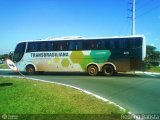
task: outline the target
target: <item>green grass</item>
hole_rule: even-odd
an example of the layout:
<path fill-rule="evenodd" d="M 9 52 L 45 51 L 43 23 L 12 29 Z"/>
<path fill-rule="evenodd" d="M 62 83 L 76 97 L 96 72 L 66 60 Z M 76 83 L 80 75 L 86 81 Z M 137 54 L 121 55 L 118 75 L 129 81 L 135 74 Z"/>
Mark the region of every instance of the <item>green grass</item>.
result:
<path fill-rule="evenodd" d="M 83 92 L 70 88 L 64 86 L 47 83 L 36 81 L 25 79 L 12 78 L 6 77 L 7 78 L 1 77 L 0 78 L 0 114 L 17 114 L 24 118 L 25 115 L 34 114 L 40 116 L 40 115 L 55 114 L 63 119 L 65 119 L 68 117 L 77 117 L 76 119 L 80 118 L 80 116 L 83 117 L 88 117 L 96 120 L 98 116 L 101 117 L 106 117 L 110 119 L 120 119 L 120 115 L 122 114 L 126 114 L 128 112 L 122 110 L 110 103 L 99 100 L 92 96 L 83 93 Z M 116 116 L 119 115 L 118 117 Z"/>
<path fill-rule="evenodd" d="M 9 66 L 8 68 L 7 64 L 0 64 L 0 69 L 9 69 Z"/>
<path fill-rule="evenodd" d="M 146 71 L 153 72 L 159 72 L 160 74 L 160 67 L 157 66 L 157 67 L 152 66 L 149 70 Z"/>

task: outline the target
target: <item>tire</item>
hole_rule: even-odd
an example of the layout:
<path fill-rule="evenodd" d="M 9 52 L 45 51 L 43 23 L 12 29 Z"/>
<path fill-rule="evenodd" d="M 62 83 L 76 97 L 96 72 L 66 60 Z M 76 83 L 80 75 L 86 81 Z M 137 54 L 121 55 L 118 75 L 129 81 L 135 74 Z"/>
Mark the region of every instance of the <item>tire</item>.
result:
<path fill-rule="evenodd" d="M 29 64 L 26 68 L 26 70 L 27 74 L 31 75 L 35 74 L 35 70 L 34 66 L 30 65 Z"/>
<path fill-rule="evenodd" d="M 96 76 L 98 74 L 98 70 L 97 66 L 93 65 L 90 65 L 89 67 L 88 65 L 87 72 L 90 76 Z"/>
<path fill-rule="evenodd" d="M 114 66 L 109 65 L 105 65 L 102 70 L 103 74 L 106 76 L 110 76 L 114 75 L 115 71 L 113 67 Z"/>

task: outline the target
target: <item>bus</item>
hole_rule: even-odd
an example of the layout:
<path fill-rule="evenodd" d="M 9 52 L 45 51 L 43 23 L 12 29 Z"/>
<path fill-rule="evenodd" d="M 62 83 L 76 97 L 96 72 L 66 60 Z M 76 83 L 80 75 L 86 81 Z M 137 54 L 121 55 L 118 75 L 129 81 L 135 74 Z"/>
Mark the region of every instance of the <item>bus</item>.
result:
<path fill-rule="evenodd" d="M 104 37 L 91 38 L 77 37 L 64 37 L 56 38 L 52 37 L 42 40 L 36 40 L 26 41 L 18 43 L 14 51 L 13 60 L 17 66 L 19 71 L 27 72 L 29 74 L 34 74 L 37 72 L 87 72 L 89 75 L 94 76 L 101 72 L 107 76 L 115 75 L 113 74 L 120 72 L 125 72 L 139 70 L 143 70 L 143 62 L 145 58 L 146 54 L 146 46 L 145 37 L 142 35 L 134 35 L 136 36 Z"/>

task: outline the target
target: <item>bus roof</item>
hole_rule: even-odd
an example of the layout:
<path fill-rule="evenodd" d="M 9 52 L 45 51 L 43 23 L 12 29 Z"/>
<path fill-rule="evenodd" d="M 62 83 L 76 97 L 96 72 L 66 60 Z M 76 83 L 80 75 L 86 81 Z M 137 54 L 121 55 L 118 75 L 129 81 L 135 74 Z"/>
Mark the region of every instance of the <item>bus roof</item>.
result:
<path fill-rule="evenodd" d="M 144 35 L 133 35 L 135 36 L 131 35 L 133 36 L 118 36 L 104 37 L 96 37 L 88 38 L 81 36 L 72 36 L 58 37 L 49 37 L 45 39 L 39 39 L 33 40 L 21 41 L 24 42 L 31 42 L 46 41 L 56 41 L 71 40 L 91 40 L 95 39 L 93 40 L 104 39 L 112 39 L 116 38 L 114 39 L 119 38 L 130 38 L 139 37 L 143 37 L 144 39 Z"/>

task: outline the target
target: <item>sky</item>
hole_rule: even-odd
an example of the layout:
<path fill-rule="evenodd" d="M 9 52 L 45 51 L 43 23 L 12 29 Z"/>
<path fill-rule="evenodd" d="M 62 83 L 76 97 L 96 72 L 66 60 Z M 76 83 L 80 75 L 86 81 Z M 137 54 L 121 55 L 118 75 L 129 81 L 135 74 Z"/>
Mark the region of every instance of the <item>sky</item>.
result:
<path fill-rule="evenodd" d="M 130 11 L 132 6 L 132 0 L 0 0 L 0 54 L 4 54 L 14 50 L 17 43 L 23 41 L 39 39 L 44 39 L 50 37 L 74 36 L 95 37 L 99 37 L 122 36 L 131 35 L 131 29 L 132 23 L 131 16 L 132 12 Z M 159 51 L 160 49 L 160 0 L 136 0 L 136 34 L 140 34 L 145 35 L 146 39 L 148 45 L 154 45 Z"/>

